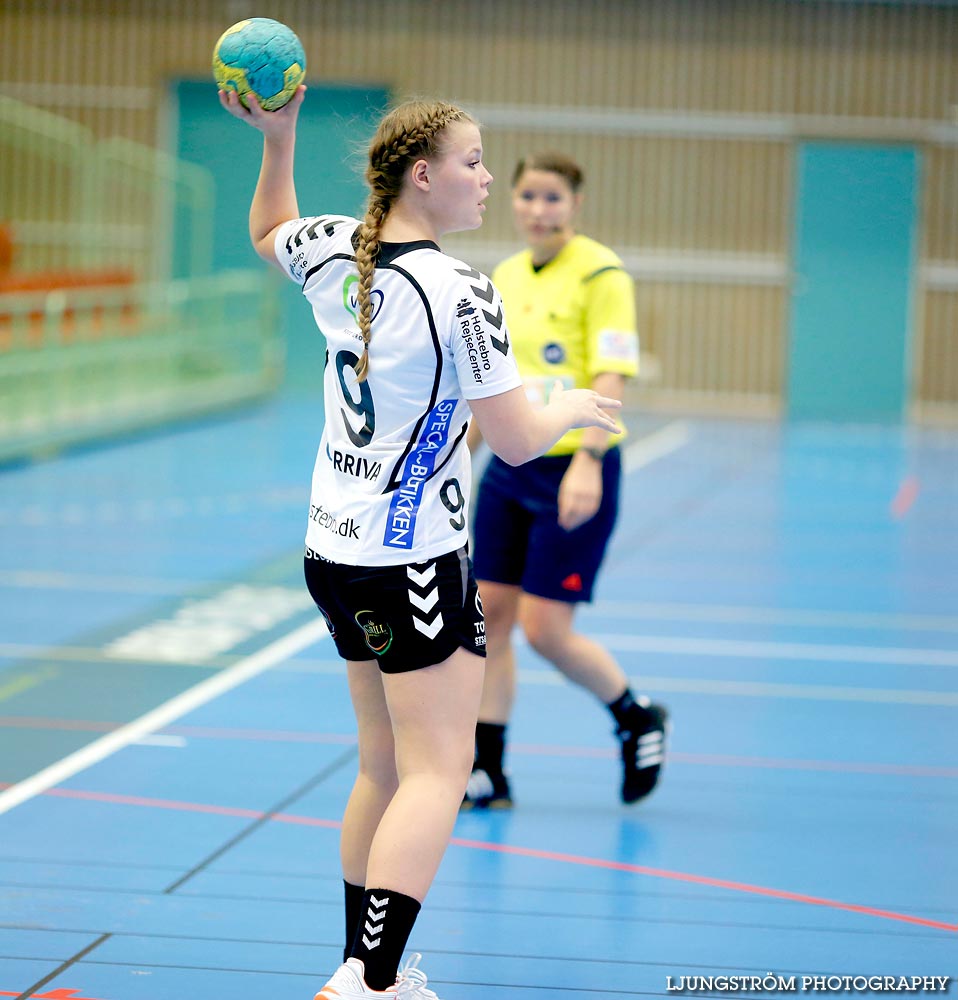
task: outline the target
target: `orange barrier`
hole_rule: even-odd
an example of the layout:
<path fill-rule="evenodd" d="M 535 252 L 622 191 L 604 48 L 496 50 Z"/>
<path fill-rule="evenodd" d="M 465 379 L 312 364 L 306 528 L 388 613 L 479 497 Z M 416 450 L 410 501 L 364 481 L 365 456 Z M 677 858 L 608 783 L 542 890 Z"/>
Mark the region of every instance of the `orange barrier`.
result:
<path fill-rule="evenodd" d="M 25 272 L 9 272 L 0 275 L 0 294 L 16 292 L 47 291 L 65 289 L 131 285 L 134 281 L 134 274 L 130 269 L 114 268 L 93 270 Z"/>
<path fill-rule="evenodd" d="M 38 294 L 61 291 L 101 289 L 105 290 L 132 286 L 136 277 L 131 270 L 119 268 L 110 269 L 8 273 L 0 273 L 0 350 L 9 349 L 12 344 L 13 310 L 4 307 L 3 296 L 7 294 Z M 32 309 L 28 314 L 27 344 L 38 347 L 44 336 L 46 317 L 44 309 Z M 76 332 L 78 307 L 66 305 L 60 318 L 61 341 L 69 341 Z M 83 308 L 84 316 L 90 320 L 89 329 L 96 333 L 102 331 L 106 306 L 94 306 Z M 133 326 L 134 310 L 132 303 L 125 303 L 119 312 L 124 332 L 129 332 Z"/>

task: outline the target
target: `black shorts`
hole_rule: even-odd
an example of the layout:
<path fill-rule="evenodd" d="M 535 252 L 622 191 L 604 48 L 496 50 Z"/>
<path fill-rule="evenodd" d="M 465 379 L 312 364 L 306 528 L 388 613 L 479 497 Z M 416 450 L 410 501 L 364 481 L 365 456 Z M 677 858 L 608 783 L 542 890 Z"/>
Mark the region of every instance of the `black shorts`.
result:
<path fill-rule="evenodd" d="M 376 658 L 383 673 L 402 673 L 442 662 L 460 647 L 485 657 L 485 628 L 480 597 L 468 554 L 465 547 L 421 563 L 380 567 L 358 567 L 328 561 L 307 547 L 304 562 L 306 584 L 311 595 L 325 619 L 340 656 L 353 662 Z"/>
<path fill-rule="evenodd" d="M 481 580 L 517 586 L 530 595 L 571 603 L 592 600 L 595 581 L 617 519 L 621 474 L 621 454 L 614 446 L 604 455 L 602 473 L 603 493 L 599 509 L 591 519 L 569 532 L 558 525 L 558 490 L 572 456 L 545 456 L 513 468 L 493 455 L 486 468 L 477 493 L 473 534 L 476 576 Z"/>

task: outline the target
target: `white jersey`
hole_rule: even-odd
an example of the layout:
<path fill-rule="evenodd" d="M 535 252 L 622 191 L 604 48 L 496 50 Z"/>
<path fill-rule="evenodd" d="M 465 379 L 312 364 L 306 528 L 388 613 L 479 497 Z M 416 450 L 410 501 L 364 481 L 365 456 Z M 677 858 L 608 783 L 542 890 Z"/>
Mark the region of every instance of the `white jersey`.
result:
<path fill-rule="evenodd" d="M 367 380 L 359 384 L 355 370 L 364 349 L 356 318 L 358 277 L 352 241 L 360 223 L 355 218 L 329 215 L 290 221 L 279 228 L 274 246 L 278 261 L 292 280 L 300 284 L 328 346 L 324 379 L 325 425 L 314 468 L 306 545 L 324 558 L 352 565 L 379 566 L 425 561 L 465 545 L 472 468 L 465 438 L 471 412 L 464 400 L 497 395 L 521 385 L 498 293 L 487 277 L 444 253 L 431 241 L 381 245 L 371 295 L 373 320 Z"/>

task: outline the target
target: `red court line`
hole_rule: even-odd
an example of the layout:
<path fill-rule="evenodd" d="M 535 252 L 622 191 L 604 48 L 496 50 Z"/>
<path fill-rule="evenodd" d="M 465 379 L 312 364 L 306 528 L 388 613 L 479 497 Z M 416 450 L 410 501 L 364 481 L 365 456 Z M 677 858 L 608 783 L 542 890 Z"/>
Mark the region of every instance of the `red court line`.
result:
<path fill-rule="evenodd" d="M 0 728 L 25 728 L 70 731 L 110 732 L 121 727 L 123 723 L 104 722 L 88 720 L 79 720 L 25 716 L 0 716 Z"/>
<path fill-rule="evenodd" d="M 958 768 L 926 765 L 902 765 L 890 763 L 773 758 L 715 754 L 693 754 L 670 751 L 667 756 L 670 763 L 707 766 L 894 775 L 915 777 L 958 778 Z M 157 731 L 157 735 L 178 735 L 196 738 L 315 744 L 351 745 L 356 743 L 356 735 L 226 727 L 208 727 L 172 725 Z M 120 728 L 121 723 L 28 716 L 0 716 L 0 727 L 105 732 Z M 517 743 L 510 745 L 510 752 L 522 755 L 593 759 L 618 759 L 618 752 L 610 748 L 595 748 L 558 745 Z"/>
<path fill-rule="evenodd" d="M 161 734 L 179 735 L 197 738 L 212 738 L 278 742 L 321 744 L 354 745 L 358 742 L 355 734 L 338 734 L 297 731 L 285 731 L 254 729 L 173 725 L 160 730 Z"/>
<path fill-rule="evenodd" d="M 162 809 L 252 819 L 263 819 L 267 814 L 261 810 L 138 796 L 113 793 L 61 788 L 51 788 L 42 795 L 69 799 L 102 802 L 113 804 Z M 273 814 L 270 819 L 277 822 L 333 828 L 340 828 L 342 822 L 292 814 Z M 11 786 L 7 783 L 0 783 L 0 791 Z"/>
<path fill-rule="evenodd" d="M 45 993 L 34 994 L 30 994 L 31 1000 L 96 1000 L 96 998 L 83 997 L 79 996 L 79 990 L 75 989 L 69 989 L 59 988 Z M 0 991 L 0 997 L 8 996 L 11 997 L 17 997 L 23 995 L 19 992 Z"/>
<path fill-rule="evenodd" d="M 97 998 L 82 997 L 78 995 L 79 991 L 75 989 L 69 989 L 59 988 L 52 991 L 40 994 L 30 994 L 31 1000 L 97 1000 Z M 23 995 L 19 992 L 0 991 L 0 997 L 18 997 Z"/>
<path fill-rule="evenodd" d="M 691 883 L 847 911 L 958 933 L 958 924 L 951 924 L 901 913 L 782 890 L 687 873 L 651 868 L 635 864 L 487 842 L 452 838 L 451 843 L 459 846 L 505 854 L 555 861 L 562 863 L 622 871 L 658 878 Z"/>
<path fill-rule="evenodd" d="M 748 767 L 767 769 L 823 771 L 829 772 L 895 775 L 914 777 L 929 777 L 958 778 L 958 768 L 920 765 L 903 765 L 865 762 L 767 758 L 727 755 L 712 755 L 677 753 L 668 754 L 669 760 L 676 763 L 697 764 L 712 766 Z"/>
<path fill-rule="evenodd" d="M 879 774 L 926 777 L 958 778 L 958 767 L 946 767 L 922 765 L 906 765 L 866 762 L 842 761 L 831 761 L 808 759 L 765 758 L 749 756 L 712 754 L 694 754 L 670 751 L 666 755 L 670 763 L 725 767 L 742 767 L 767 769 L 825 771 L 830 772 Z M 618 751 L 608 748 L 583 748 L 552 745 L 510 744 L 509 749 L 512 753 L 534 756 L 554 756 L 558 757 L 618 759 Z"/>
<path fill-rule="evenodd" d="M 890 510 L 893 517 L 897 519 L 903 518 L 912 507 L 919 494 L 919 482 L 916 476 L 910 475 L 902 481 L 897 492 L 890 505 Z"/>
<path fill-rule="evenodd" d="M 206 727 L 182 725 L 171 725 L 158 730 L 156 735 L 179 735 L 197 738 L 229 739 L 299 743 L 338 744 L 352 745 L 358 741 L 356 735 L 274 730 L 252 729 L 232 727 Z M 68 731 L 111 732 L 122 727 L 126 723 L 30 716 L 0 716 L 0 727 Z"/>
<path fill-rule="evenodd" d="M 846 911 L 957 933 L 958 925 L 891 911 L 783 890 L 688 873 L 654 868 L 623 862 L 531 848 L 453 837 L 449 844 L 459 847 L 588 867 L 620 871 L 657 878 L 690 883 Z M 136 806 L 260 819 L 266 816 L 262 811 L 179 801 L 70 789 L 57 788 L 46 791 L 44 795 Z M 336 829 L 341 828 L 340 821 L 290 814 L 273 814 L 269 820 L 289 824 Z"/>
<path fill-rule="evenodd" d="M 60 788 L 51 788 L 42 794 L 49 796 L 143 807 L 256 819 L 262 818 L 265 814 L 260 810 L 215 805 L 102 792 Z"/>

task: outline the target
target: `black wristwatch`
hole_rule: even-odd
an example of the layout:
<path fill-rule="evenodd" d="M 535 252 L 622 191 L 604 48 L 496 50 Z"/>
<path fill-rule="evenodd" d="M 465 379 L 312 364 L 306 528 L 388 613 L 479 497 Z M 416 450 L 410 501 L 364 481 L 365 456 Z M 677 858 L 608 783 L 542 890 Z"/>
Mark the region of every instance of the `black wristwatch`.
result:
<path fill-rule="evenodd" d="M 605 449 L 599 447 L 589 446 L 582 446 L 577 450 L 587 454 L 601 464 L 603 462 L 606 451 Z"/>

